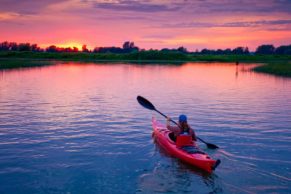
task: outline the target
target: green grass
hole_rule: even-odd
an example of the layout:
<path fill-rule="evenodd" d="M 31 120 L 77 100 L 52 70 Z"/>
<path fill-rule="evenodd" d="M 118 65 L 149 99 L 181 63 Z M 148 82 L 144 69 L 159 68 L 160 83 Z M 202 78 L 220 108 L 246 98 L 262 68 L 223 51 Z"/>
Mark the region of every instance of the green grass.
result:
<path fill-rule="evenodd" d="M 191 55 L 192 62 L 193 61 L 208 61 L 227 62 L 237 62 L 235 61 L 242 62 L 254 62 L 258 63 L 265 62 L 271 62 L 286 61 L 291 60 L 291 56 L 289 55 Z"/>
<path fill-rule="evenodd" d="M 291 60 L 291 55 L 211 55 L 191 54 L 187 54 L 176 52 L 169 52 L 149 51 L 145 51 L 129 53 L 125 54 L 103 53 L 84 53 L 80 52 L 76 53 L 57 53 L 35 52 L 28 52 L 2 51 L 0 54 L 0 58 L 9 58 L 42 59 L 69 60 L 78 61 L 94 60 L 129 61 L 143 61 L 141 60 L 150 61 L 206 61 L 229 62 L 234 62 L 238 61 L 243 62 L 271 62 L 286 61 Z"/>
<path fill-rule="evenodd" d="M 16 68 L 31 67 L 37 67 L 50 65 L 55 64 L 51 61 L 34 60 L 28 59 L 12 59 L 14 58 L 2 59 L 0 57 L 0 69 L 12 69 Z"/>
<path fill-rule="evenodd" d="M 161 60 L 174 61 L 172 60 L 188 61 L 190 58 L 186 55 L 182 53 L 165 53 L 154 51 L 144 51 L 140 52 L 137 52 L 125 54 L 103 53 L 84 53 L 80 52 L 76 53 L 52 53 L 30 52 L 0 52 L 0 58 L 19 58 L 44 59 L 67 60 L 79 61 L 79 60 L 83 61 L 84 60 L 111 60 L 115 61 L 117 60 L 121 61 L 126 60 L 130 61 L 131 60 Z"/>
<path fill-rule="evenodd" d="M 160 63 L 175 64 L 177 63 L 202 61 L 209 62 L 230 62 L 261 63 L 265 63 L 266 65 L 254 68 L 254 71 L 259 72 L 263 72 L 278 75 L 291 77 L 290 68 L 291 55 L 211 55 L 191 54 L 187 54 L 176 52 L 145 51 L 124 54 L 104 53 L 84 53 L 80 52 L 76 53 L 57 53 L 35 52 L 28 52 L 2 51 L 0 54 L 0 69 L 23 67 L 41 66 L 51 64 L 51 60 L 70 61 L 90 61 L 115 62 L 154 63 Z"/>
<path fill-rule="evenodd" d="M 291 62 L 287 62 L 283 63 L 271 63 L 264 65 L 256 67 L 253 70 L 256 72 L 266 73 L 270 74 L 279 75 L 277 76 L 291 77 Z"/>

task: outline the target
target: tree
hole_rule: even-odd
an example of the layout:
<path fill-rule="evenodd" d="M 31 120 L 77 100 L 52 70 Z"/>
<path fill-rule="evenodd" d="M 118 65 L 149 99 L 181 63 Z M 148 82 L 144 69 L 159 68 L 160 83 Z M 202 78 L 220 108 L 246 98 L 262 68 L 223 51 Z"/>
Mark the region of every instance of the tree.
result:
<path fill-rule="evenodd" d="M 3 51 L 8 51 L 9 49 L 9 44 L 6 40 L 5 42 L 0 43 L 0 50 Z"/>
<path fill-rule="evenodd" d="M 124 51 L 126 49 L 130 49 L 134 47 L 134 42 L 127 41 L 125 42 L 124 42 L 123 47 Z"/>
<path fill-rule="evenodd" d="M 77 47 L 73 47 L 73 52 L 78 52 L 79 51 Z"/>
<path fill-rule="evenodd" d="M 244 54 L 244 48 L 242 47 L 238 47 L 232 50 L 233 55 L 234 54 Z"/>
<path fill-rule="evenodd" d="M 93 50 L 94 53 L 99 53 L 99 52 L 101 48 L 102 47 L 95 47 Z"/>
<path fill-rule="evenodd" d="M 124 49 L 123 49 L 119 47 L 98 47 L 94 48 L 93 52 L 96 53 L 124 53 Z"/>
<path fill-rule="evenodd" d="M 161 48 L 161 52 L 169 52 L 171 50 L 167 48 L 163 48 L 162 50 Z"/>
<path fill-rule="evenodd" d="M 126 41 L 125 43 L 124 41 L 123 48 L 122 46 L 124 53 L 134 52 L 135 51 L 139 51 L 139 48 L 135 46 L 134 42 Z"/>
<path fill-rule="evenodd" d="M 82 48 L 82 52 L 89 52 L 88 48 L 87 50 L 87 45 L 83 45 Z"/>
<path fill-rule="evenodd" d="M 46 48 L 47 53 L 48 52 L 58 52 L 58 50 L 56 46 L 54 45 L 52 45 Z"/>
<path fill-rule="evenodd" d="M 9 49 L 12 51 L 17 51 L 18 50 L 18 46 L 17 43 L 13 42 L 10 42 L 9 45 Z"/>
<path fill-rule="evenodd" d="M 30 43 L 20 43 L 18 46 L 18 50 L 21 51 L 31 51 L 31 47 Z"/>
<path fill-rule="evenodd" d="M 215 50 L 211 50 L 204 48 L 206 49 L 202 49 L 200 53 L 203 54 L 215 54 Z"/>
<path fill-rule="evenodd" d="M 177 51 L 184 53 L 187 53 L 188 52 L 186 48 L 182 46 L 178 48 Z"/>
<path fill-rule="evenodd" d="M 231 54 L 231 52 L 232 52 L 230 48 L 228 48 L 224 50 L 223 53 L 226 54 Z"/>
<path fill-rule="evenodd" d="M 217 49 L 216 52 L 216 54 L 224 54 L 224 51 L 221 49 Z"/>
<path fill-rule="evenodd" d="M 250 48 L 246 47 L 244 49 L 244 54 L 249 54 L 250 52 L 249 53 L 249 49 Z"/>
<path fill-rule="evenodd" d="M 31 47 L 31 51 L 38 52 L 41 50 L 40 47 L 36 44 L 32 44 Z"/>
<path fill-rule="evenodd" d="M 279 46 L 279 47 L 275 49 L 275 53 L 278 54 L 289 54 L 290 56 L 291 52 L 291 45 L 286 45 L 288 46 Z"/>
<path fill-rule="evenodd" d="M 275 47 L 272 45 L 263 45 L 259 46 L 256 50 L 256 54 L 274 54 L 275 50 Z"/>

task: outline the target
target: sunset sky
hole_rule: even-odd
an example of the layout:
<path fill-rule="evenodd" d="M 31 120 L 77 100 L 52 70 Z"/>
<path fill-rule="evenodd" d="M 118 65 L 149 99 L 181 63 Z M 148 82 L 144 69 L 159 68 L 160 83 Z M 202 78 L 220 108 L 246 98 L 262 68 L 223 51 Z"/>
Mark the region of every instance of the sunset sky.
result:
<path fill-rule="evenodd" d="M 174 48 L 183 46 L 192 51 L 205 48 L 216 49 L 234 48 L 238 46 L 248 46 L 252 51 L 260 44 L 272 44 L 276 46 L 291 44 L 291 0 L 175 0 L 38 0 L 0 0 L 0 42 L 8 41 L 38 43 L 42 48 L 54 44 L 60 46 L 76 46 L 80 48 L 83 43 L 92 49 L 96 46 L 121 46 L 126 41 L 132 41 L 141 48 L 149 49 Z"/>

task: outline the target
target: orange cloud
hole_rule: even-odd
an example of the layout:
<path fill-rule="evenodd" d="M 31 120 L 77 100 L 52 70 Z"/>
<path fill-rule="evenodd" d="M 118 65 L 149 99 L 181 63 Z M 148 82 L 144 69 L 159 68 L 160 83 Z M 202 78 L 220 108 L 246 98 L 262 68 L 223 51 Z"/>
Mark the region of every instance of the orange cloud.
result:
<path fill-rule="evenodd" d="M 0 21 L 9 20 L 11 20 L 19 17 L 20 15 L 20 14 L 13 12 L 0 12 Z"/>

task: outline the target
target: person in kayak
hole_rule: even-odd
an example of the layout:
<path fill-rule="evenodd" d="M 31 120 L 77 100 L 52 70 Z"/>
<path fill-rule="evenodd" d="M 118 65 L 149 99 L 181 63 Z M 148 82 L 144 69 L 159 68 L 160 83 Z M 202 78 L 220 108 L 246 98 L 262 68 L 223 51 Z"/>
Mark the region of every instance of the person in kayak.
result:
<path fill-rule="evenodd" d="M 170 123 L 171 118 L 169 117 L 167 117 L 167 129 L 173 132 L 174 134 L 174 141 L 176 141 L 176 139 L 179 135 L 183 134 L 185 135 L 189 135 L 191 136 L 193 141 L 195 141 L 197 140 L 196 137 L 194 130 L 188 125 L 187 120 L 187 116 L 182 114 L 182 115 L 179 116 L 179 127 L 177 126 L 171 126 Z"/>

